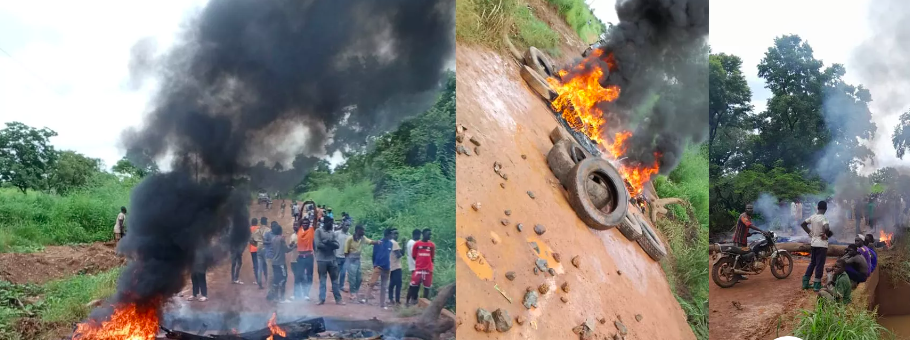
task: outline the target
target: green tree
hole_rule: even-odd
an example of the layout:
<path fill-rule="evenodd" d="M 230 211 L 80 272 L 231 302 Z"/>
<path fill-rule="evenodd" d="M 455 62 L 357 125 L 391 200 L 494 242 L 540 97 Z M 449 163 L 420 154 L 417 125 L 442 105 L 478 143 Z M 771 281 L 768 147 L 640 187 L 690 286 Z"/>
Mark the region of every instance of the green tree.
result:
<path fill-rule="evenodd" d="M 140 178 L 159 172 L 159 168 L 155 162 L 149 161 L 146 166 L 138 166 L 126 157 L 122 157 L 112 168 L 112 172 L 120 174 Z"/>
<path fill-rule="evenodd" d="M 57 136 L 56 132 L 47 128 L 37 129 L 18 122 L 9 122 L 4 129 L 0 130 L 0 180 L 9 183 L 20 190 L 25 195 L 28 189 L 39 189 L 45 187 L 48 177 L 55 165 L 57 153 L 48 140 L 52 137 Z"/>
<path fill-rule="evenodd" d="M 737 56 L 722 53 L 709 55 L 709 134 L 708 147 L 710 151 L 709 157 L 712 167 L 711 178 L 717 178 L 725 164 L 735 155 L 743 153 L 746 142 L 748 118 L 754 107 L 750 104 L 751 98 L 751 91 L 741 70 L 742 60 Z"/>
<path fill-rule="evenodd" d="M 66 194 L 74 190 L 87 184 L 92 177 L 101 171 L 101 160 L 87 157 L 74 151 L 67 150 L 59 153 L 57 161 L 49 180 L 49 187 L 59 194 Z"/>
<path fill-rule="evenodd" d="M 899 123 L 895 128 L 892 138 L 893 145 L 896 150 L 896 155 L 899 159 L 903 159 L 904 156 L 910 148 L 910 111 L 903 113 L 900 117 Z"/>

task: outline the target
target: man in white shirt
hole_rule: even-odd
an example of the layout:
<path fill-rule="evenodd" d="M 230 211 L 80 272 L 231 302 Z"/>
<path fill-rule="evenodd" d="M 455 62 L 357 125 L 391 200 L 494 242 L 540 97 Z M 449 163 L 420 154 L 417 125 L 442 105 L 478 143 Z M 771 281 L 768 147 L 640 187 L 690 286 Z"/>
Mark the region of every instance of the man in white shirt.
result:
<path fill-rule="evenodd" d="M 412 237 L 406 244 L 405 252 L 407 259 L 409 271 L 409 277 L 413 277 L 413 273 L 415 270 L 416 265 L 416 261 L 412 254 L 413 249 L 415 243 L 421 239 L 422 235 L 422 231 L 419 229 L 415 229 L 412 233 Z M 418 298 L 415 296 L 411 297 L 411 291 L 409 290 L 405 301 L 411 301 L 412 297 L 415 301 Z"/>
<path fill-rule="evenodd" d="M 119 241 L 125 232 L 125 221 L 127 210 L 123 205 L 121 208 L 121 212 L 119 213 L 115 222 L 114 231 L 115 241 Z"/>
<path fill-rule="evenodd" d="M 801 226 L 804 231 L 808 233 L 811 239 L 811 259 L 802 281 L 802 289 L 809 289 L 809 282 L 814 270 L 815 278 L 813 286 L 814 291 L 818 292 L 821 288 L 821 282 L 828 245 L 828 240 L 833 234 L 830 229 L 828 219 L 824 216 L 828 206 L 826 201 L 819 201 L 817 207 L 817 213 L 811 216 L 802 222 Z"/>
<path fill-rule="evenodd" d="M 342 291 L 346 291 L 344 287 L 346 274 L 346 262 L 345 264 L 346 257 L 343 246 L 335 250 L 336 259 L 336 263 L 339 269 L 338 286 Z M 352 236 L 349 232 L 349 225 L 343 224 L 342 225 L 341 229 L 335 231 L 337 243 L 338 242 L 340 246 L 345 244 L 348 238 Z"/>
<path fill-rule="evenodd" d="M 400 295 L 402 287 L 402 273 L 401 262 L 400 260 L 403 255 L 399 244 L 397 241 L 399 234 L 397 229 L 392 229 L 392 239 L 391 241 L 393 245 L 391 254 L 390 255 L 390 270 L 389 299 L 390 304 L 400 305 Z"/>

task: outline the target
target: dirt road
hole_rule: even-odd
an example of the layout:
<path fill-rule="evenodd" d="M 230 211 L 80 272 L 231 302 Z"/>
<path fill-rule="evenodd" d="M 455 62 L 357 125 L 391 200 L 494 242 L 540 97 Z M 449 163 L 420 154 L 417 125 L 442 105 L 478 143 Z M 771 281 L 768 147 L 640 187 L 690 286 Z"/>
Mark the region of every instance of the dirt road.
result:
<path fill-rule="evenodd" d="M 781 326 L 780 336 L 787 334 L 792 327 L 792 315 L 801 308 L 805 308 L 807 302 L 816 296 L 814 292 L 801 290 L 801 281 L 809 262 L 807 257 L 795 256 L 793 272 L 785 279 L 777 279 L 767 271 L 755 276 L 748 276 L 748 280 L 737 284 L 730 288 L 724 289 L 711 282 L 709 290 L 709 338 L 714 339 L 732 339 L 757 340 L 776 339 L 780 320 Z M 828 258 L 826 266 L 833 265 L 835 258 Z"/>
<path fill-rule="evenodd" d="M 636 243 L 626 240 L 617 229 L 601 232 L 588 229 L 569 206 L 564 191 L 546 165 L 545 156 L 551 145 L 547 135 L 558 124 L 547 105 L 520 79 L 517 65 L 509 58 L 483 48 L 460 45 L 456 53 L 458 95 L 457 100 L 458 122 L 466 126 L 468 135 L 475 136 L 481 143 L 480 155 L 460 156 L 457 162 L 457 219 L 460 259 L 457 263 L 459 294 L 457 314 L 464 323 L 460 326 L 460 338 L 469 339 L 563 339 L 578 338 L 571 329 L 587 320 L 594 322 L 596 339 L 617 333 L 614 321 L 620 319 L 629 332 L 625 339 L 691 339 L 695 338 L 659 264 L 651 260 Z M 492 311 L 501 307 L 513 317 L 521 316 L 529 320 L 523 325 L 516 325 L 507 333 L 483 333 L 473 330 L 478 307 Z M 527 288 L 535 288 L 545 283 L 550 285 L 549 293 L 541 295 L 538 308 L 527 310 L 520 304 Z M 473 235 L 484 258 L 484 263 L 469 261 L 464 254 L 464 239 Z M 535 275 L 532 270 L 537 257 L 547 260 L 557 273 L 555 277 L 543 273 Z M 494 162 L 500 162 L 509 179 L 503 180 L 492 169 Z M 537 223 L 548 229 L 542 236 L 537 236 L 532 230 Z M 569 263 L 573 256 L 581 257 L 580 269 Z M 505 278 L 505 274 L 511 270 L 517 274 L 513 282 Z M 567 281 L 570 288 L 568 294 L 557 288 Z M 495 289 L 496 284 L 511 299 L 511 303 Z M 561 254 L 561 263 L 556 263 L 552 251 Z M 479 212 L 471 208 L 474 202 L 482 204 Z M 519 232 L 515 226 L 523 223 L 523 231 Z M 642 315 L 641 321 L 636 321 L 636 314 Z M 509 220 L 504 227 L 502 219 Z"/>

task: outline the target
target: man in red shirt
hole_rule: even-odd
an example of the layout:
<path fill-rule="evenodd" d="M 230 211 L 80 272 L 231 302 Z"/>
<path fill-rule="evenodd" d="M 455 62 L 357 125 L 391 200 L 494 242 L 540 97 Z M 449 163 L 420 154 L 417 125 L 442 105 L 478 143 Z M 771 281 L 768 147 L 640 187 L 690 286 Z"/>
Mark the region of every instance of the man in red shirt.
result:
<path fill-rule="evenodd" d="M 431 230 L 427 228 L 423 230 L 422 240 L 415 243 L 411 251 L 411 255 L 415 262 L 415 269 L 412 273 L 410 285 L 406 301 L 406 306 L 411 305 L 413 300 L 413 305 L 417 303 L 418 294 L 420 286 L 423 285 L 424 289 L 423 297 L 428 298 L 429 292 L 429 288 L 432 284 L 433 271 L 435 256 L 435 244 L 430 240 L 431 236 Z"/>

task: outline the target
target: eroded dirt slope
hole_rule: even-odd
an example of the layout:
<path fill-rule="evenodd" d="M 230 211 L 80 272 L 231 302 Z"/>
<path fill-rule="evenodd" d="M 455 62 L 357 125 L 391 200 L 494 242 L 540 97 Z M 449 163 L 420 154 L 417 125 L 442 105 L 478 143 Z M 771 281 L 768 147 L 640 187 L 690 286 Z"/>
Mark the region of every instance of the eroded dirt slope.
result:
<path fill-rule="evenodd" d="M 43 251 L 34 253 L 0 253 L 0 280 L 8 281 L 16 284 L 31 283 L 39 284 L 58 279 L 78 274 L 93 274 L 105 271 L 122 265 L 125 261 L 116 255 L 114 243 L 97 243 L 85 245 L 63 246 L 47 246 Z"/>

